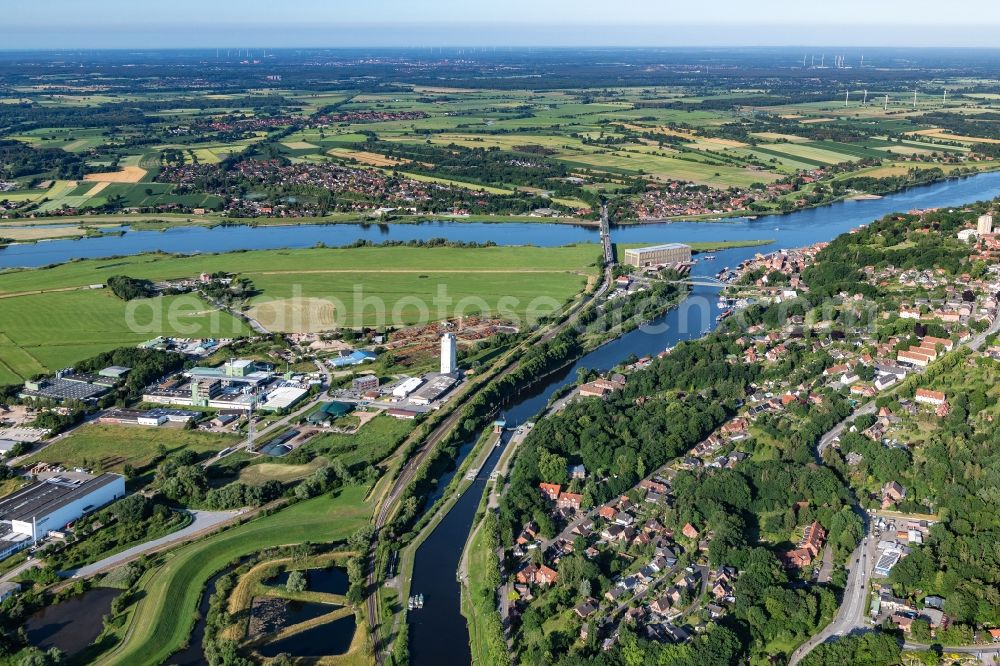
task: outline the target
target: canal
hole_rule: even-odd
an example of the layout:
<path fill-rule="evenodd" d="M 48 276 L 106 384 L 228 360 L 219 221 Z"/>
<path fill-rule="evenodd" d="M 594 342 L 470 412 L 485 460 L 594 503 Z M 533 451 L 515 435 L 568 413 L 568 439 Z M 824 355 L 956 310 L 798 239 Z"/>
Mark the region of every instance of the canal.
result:
<path fill-rule="evenodd" d="M 681 223 L 612 229 L 615 243 L 655 241 L 659 242 L 710 241 L 726 239 L 776 239 L 772 245 L 715 252 L 716 259 L 695 264 L 693 275 L 712 276 L 725 266 L 734 267 L 756 253 L 803 246 L 831 239 L 859 225 L 868 223 L 890 212 L 961 205 L 1000 196 L 1000 174 L 989 174 L 964 180 L 941 183 L 876 200 L 850 201 L 779 217 L 711 224 Z M 495 448 L 474 482 L 416 552 L 410 592 L 424 594 L 426 608 L 409 614 L 411 663 L 418 665 L 471 664 L 466 621 L 460 612 L 460 590 L 456 575 L 461 554 L 487 481 L 503 449 Z M 639 357 L 656 354 L 683 341 L 700 337 L 715 327 L 717 288 L 695 287 L 681 306 L 591 352 L 566 369 L 547 378 L 545 383 L 521 394 L 504 412 L 509 425 L 524 423 L 537 415 L 555 392 L 575 381 L 579 368 L 607 371 L 633 354 Z"/>

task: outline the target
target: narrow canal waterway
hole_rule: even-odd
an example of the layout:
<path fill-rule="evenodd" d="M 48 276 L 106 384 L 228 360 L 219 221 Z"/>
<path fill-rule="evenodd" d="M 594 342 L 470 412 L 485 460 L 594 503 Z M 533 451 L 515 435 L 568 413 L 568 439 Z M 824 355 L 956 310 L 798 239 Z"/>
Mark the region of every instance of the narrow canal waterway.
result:
<path fill-rule="evenodd" d="M 665 242 L 754 238 L 775 239 L 775 243 L 766 247 L 742 248 L 717 252 L 715 260 L 698 262 L 691 274 L 711 277 L 725 266 L 734 267 L 756 253 L 803 246 L 831 239 L 859 225 L 868 223 L 892 211 L 954 206 L 1000 196 L 1000 174 L 989 174 L 960 181 L 949 181 L 877 200 L 852 201 L 761 221 L 706 224 L 689 223 L 612 229 L 615 243 L 652 241 Z M 411 591 L 424 594 L 426 608 L 409 613 L 411 663 L 418 665 L 471 664 L 466 619 L 460 614 L 460 589 L 456 577 L 460 557 L 487 480 L 503 449 L 494 449 L 475 481 L 416 552 Z M 568 368 L 548 378 L 543 384 L 519 396 L 504 412 L 509 424 L 520 424 L 536 416 L 556 391 L 575 381 L 579 368 L 608 371 L 633 354 L 640 357 L 657 353 L 684 340 L 698 338 L 715 327 L 717 288 L 695 287 L 685 302 L 643 327 L 626 334 L 584 356 Z"/>

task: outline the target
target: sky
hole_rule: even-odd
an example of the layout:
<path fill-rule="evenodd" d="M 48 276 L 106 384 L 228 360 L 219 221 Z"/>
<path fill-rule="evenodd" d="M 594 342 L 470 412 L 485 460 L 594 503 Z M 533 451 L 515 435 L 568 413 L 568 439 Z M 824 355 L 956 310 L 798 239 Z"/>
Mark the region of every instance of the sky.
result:
<path fill-rule="evenodd" d="M 688 0 L 181 0 L 155 3 L 144 0 L 36 0 L 4 2 L 2 48 L 121 48 L 439 46 L 735 46 L 835 45 L 852 46 L 996 46 L 1000 20 L 1000 2 L 993 0 L 711 0 L 705 3 Z"/>

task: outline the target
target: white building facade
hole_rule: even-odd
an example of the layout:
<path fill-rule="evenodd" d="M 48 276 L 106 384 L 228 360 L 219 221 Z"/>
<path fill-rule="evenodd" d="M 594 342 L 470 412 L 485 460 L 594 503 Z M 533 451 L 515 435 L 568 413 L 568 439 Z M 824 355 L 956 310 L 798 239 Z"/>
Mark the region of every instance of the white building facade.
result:
<path fill-rule="evenodd" d="M 456 336 L 452 333 L 446 333 L 442 336 L 441 345 L 441 365 L 440 370 L 441 374 L 451 374 L 457 372 L 457 341 Z"/>

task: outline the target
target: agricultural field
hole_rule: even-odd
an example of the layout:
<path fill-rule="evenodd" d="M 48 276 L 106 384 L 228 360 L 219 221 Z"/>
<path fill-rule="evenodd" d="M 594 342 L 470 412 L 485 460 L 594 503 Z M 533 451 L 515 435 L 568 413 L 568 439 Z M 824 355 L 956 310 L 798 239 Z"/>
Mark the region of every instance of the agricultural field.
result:
<path fill-rule="evenodd" d="M 931 93 L 919 93 L 914 105 L 910 87 L 883 77 L 879 84 L 852 90 L 791 93 L 770 88 L 772 81 L 748 80 L 738 88 L 706 78 L 696 89 L 684 85 L 578 86 L 571 83 L 496 89 L 466 80 L 455 86 L 392 78 L 392 88 L 301 90 L 285 83 L 224 91 L 136 91 L 68 93 L 65 86 L 48 90 L 45 82 L 13 88 L 17 96 L 53 117 L 51 125 L 13 123 L 7 137 L 35 153 L 47 155 L 36 169 L 18 169 L 14 189 L 0 195 L 18 216 L 177 214 L 213 213 L 236 219 L 309 218 L 337 215 L 360 217 L 388 207 L 399 217 L 461 214 L 486 218 L 520 217 L 541 209 L 558 217 L 595 219 L 602 194 L 620 198 L 619 217 L 642 219 L 641 192 L 655 193 L 682 184 L 708 188 L 710 203 L 688 193 L 666 219 L 795 209 L 805 197 L 811 207 L 837 199 L 797 180 L 804 175 L 821 182 L 847 171 L 884 167 L 889 175 L 915 163 L 983 169 L 1000 168 L 995 155 L 983 156 L 981 147 L 1000 140 L 949 130 L 950 120 L 983 118 L 997 102 L 976 79 L 954 81 L 947 101 Z M 260 159 L 300 168 L 283 177 L 232 176 L 234 164 Z M 792 185 L 792 190 L 762 188 Z M 148 104 L 142 112 L 130 105 Z"/>
<path fill-rule="evenodd" d="M 251 279 L 260 293 L 251 300 L 250 314 L 280 330 L 330 329 L 337 325 L 367 325 L 389 318 L 405 323 L 440 319 L 487 310 L 507 312 L 511 317 L 549 313 L 580 293 L 595 270 L 599 251 L 593 244 L 557 248 L 509 247 L 467 248 L 437 247 L 383 247 L 245 252 L 207 256 L 176 257 L 143 255 L 108 261 L 81 261 L 50 268 L 0 273 L 0 332 L 38 365 L 5 354 L 0 344 L 0 361 L 12 364 L 15 375 L 39 367 L 55 370 L 104 350 L 171 333 L 192 337 L 230 337 L 248 332 L 243 323 L 187 294 L 125 303 L 107 291 L 84 288 L 116 274 L 155 280 L 195 276 L 204 271 L 225 271 Z"/>

